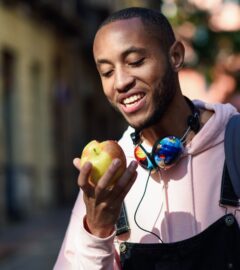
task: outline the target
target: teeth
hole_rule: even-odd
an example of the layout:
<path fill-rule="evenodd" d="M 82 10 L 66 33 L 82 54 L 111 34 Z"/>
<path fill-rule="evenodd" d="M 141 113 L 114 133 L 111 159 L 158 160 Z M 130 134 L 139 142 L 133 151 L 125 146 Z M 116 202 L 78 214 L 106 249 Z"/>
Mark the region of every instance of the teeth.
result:
<path fill-rule="evenodd" d="M 143 97 L 143 95 L 139 94 L 135 95 L 134 95 L 130 97 L 123 100 L 123 104 L 126 105 L 132 104 L 133 103 L 137 101 Z"/>

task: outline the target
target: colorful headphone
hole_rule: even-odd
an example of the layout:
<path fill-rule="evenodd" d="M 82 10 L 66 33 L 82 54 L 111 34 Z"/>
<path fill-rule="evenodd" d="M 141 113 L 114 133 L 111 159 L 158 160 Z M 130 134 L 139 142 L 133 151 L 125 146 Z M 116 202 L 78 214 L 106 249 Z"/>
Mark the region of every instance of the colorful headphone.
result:
<path fill-rule="evenodd" d="M 174 136 L 167 136 L 162 139 L 158 139 L 153 146 L 151 153 L 147 152 L 147 150 L 143 147 L 140 136 L 140 131 L 136 131 L 131 134 L 131 138 L 135 146 L 134 153 L 135 158 L 138 162 L 140 166 L 147 170 L 155 171 L 160 168 L 166 170 L 170 168 L 177 163 L 184 150 L 184 145 L 188 134 L 191 130 L 196 133 L 199 131 L 200 127 L 199 117 L 200 113 L 198 109 L 195 106 L 192 101 L 185 97 L 186 100 L 190 107 L 192 111 L 192 115 L 187 118 L 187 123 L 188 127 L 184 134 L 180 139 Z"/>

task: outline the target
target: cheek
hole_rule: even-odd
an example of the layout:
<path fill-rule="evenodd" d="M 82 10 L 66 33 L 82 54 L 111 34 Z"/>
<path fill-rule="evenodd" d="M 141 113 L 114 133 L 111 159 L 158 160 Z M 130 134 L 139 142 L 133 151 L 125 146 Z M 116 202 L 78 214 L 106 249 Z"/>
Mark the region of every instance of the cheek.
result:
<path fill-rule="evenodd" d="M 114 93 L 113 88 L 112 88 L 110 83 L 102 80 L 102 86 L 104 94 L 108 99 L 109 100 L 111 101 L 113 99 Z"/>
<path fill-rule="evenodd" d="M 155 72 L 153 72 L 151 78 L 153 85 L 153 87 L 158 88 L 159 88 L 159 90 L 165 89 L 165 88 L 169 87 L 168 83 L 172 84 L 172 81 L 173 79 L 171 70 L 168 65 L 163 65 L 159 64 L 159 65 L 155 67 Z"/>
<path fill-rule="evenodd" d="M 162 78 L 161 74 L 150 74 L 152 75 L 148 77 L 148 80 L 150 87 L 152 90 L 154 92 L 158 90 L 162 90 L 161 89 L 163 85 L 163 76 Z"/>
<path fill-rule="evenodd" d="M 154 63 L 154 64 L 145 68 L 143 73 L 142 76 L 144 76 L 146 81 L 151 87 L 155 87 L 160 84 L 161 84 L 163 76 L 164 76 L 164 66 L 158 63 Z"/>

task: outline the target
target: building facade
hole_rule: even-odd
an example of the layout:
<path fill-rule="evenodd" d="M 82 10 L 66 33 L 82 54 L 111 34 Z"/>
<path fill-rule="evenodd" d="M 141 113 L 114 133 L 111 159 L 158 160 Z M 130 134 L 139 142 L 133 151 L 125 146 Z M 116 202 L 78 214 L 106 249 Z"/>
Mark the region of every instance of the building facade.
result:
<path fill-rule="evenodd" d="M 24 3 L 14 3 L 6 5 L 3 2 L 0 7 L 0 69 L 1 73 L 0 82 L 0 107 L 1 111 L 0 124 L 0 146 L 1 150 L 0 155 L 1 172 L 0 181 L 0 208 L 1 216 L 7 219 L 17 219 L 31 212 L 35 209 L 52 205 L 55 200 L 52 172 L 55 165 L 54 152 L 52 141 L 53 126 L 51 109 L 53 102 L 52 98 L 56 80 L 55 76 L 56 70 L 54 62 L 61 55 L 61 51 L 66 44 L 60 36 L 56 35 L 49 25 L 40 20 L 35 20 L 33 12 L 29 6 Z M 67 61 L 68 56 L 64 55 L 63 59 Z M 61 47 L 56 45 L 61 43 Z"/>
<path fill-rule="evenodd" d="M 0 226 L 12 220 L 17 220 L 46 209 L 73 201 L 78 191 L 76 180 L 77 173 L 74 169 L 72 163 L 73 158 L 80 155 L 83 147 L 90 140 L 118 139 L 125 125 L 118 114 L 111 109 L 103 95 L 101 87 L 92 56 L 92 42 L 97 26 L 110 11 L 130 5 L 143 5 L 146 1 L 90 1 L 70 0 L 66 1 L 46 0 L 1 0 L 0 5 L 0 171 Z"/>

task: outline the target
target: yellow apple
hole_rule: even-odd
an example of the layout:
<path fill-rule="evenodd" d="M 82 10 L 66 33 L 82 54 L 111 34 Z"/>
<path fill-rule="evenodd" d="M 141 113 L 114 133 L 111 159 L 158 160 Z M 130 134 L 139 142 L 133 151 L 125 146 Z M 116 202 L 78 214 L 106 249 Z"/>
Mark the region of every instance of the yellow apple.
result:
<path fill-rule="evenodd" d="M 92 166 L 91 174 L 89 180 L 91 184 L 96 185 L 100 178 L 102 177 L 109 167 L 113 160 L 113 159 L 118 158 L 121 160 L 121 165 L 114 176 L 110 184 L 113 185 L 122 175 L 126 168 L 126 158 L 124 153 L 121 147 L 116 141 L 112 140 L 108 140 L 101 142 L 94 140 L 87 144 L 84 148 L 82 152 L 80 165 L 81 167 L 87 162 L 91 162 Z"/>

